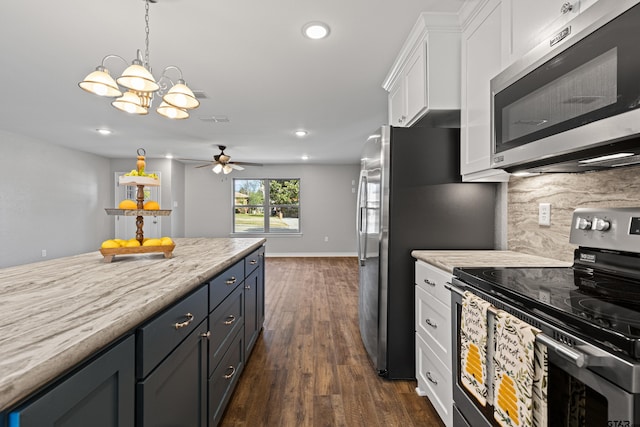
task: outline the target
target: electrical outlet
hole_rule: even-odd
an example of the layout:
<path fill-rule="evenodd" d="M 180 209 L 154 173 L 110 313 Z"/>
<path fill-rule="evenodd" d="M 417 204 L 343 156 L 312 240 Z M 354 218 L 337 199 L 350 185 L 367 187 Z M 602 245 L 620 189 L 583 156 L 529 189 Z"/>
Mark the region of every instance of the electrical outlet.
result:
<path fill-rule="evenodd" d="M 540 203 L 539 206 L 539 225 L 547 226 L 551 226 L 551 221 L 550 217 L 551 213 L 551 207 L 550 203 Z"/>
<path fill-rule="evenodd" d="M 328 242 L 329 241 L 329 237 L 327 236 L 325 236 L 324 239 L 325 242 Z"/>
<path fill-rule="evenodd" d="M 46 257 L 47 255 L 47 251 L 46 249 L 42 249 L 41 251 L 41 255 L 42 257 Z"/>

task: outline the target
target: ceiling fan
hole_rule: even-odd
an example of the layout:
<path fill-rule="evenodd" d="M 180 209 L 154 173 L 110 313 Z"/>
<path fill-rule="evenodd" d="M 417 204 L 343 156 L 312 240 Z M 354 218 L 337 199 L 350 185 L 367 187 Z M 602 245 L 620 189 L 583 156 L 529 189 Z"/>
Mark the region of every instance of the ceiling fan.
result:
<path fill-rule="evenodd" d="M 200 168 L 209 166 L 213 165 L 213 171 L 217 174 L 221 173 L 227 174 L 234 170 L 244 170 L 244 166 L 264 166 L 258 163 L 244 162 L 234 162 L 230 161 L 231 157 L 223 152 L 227 147 L 219 144 L 218 147 L 220 150 L 220 154 L 214 155 L 213 160 L 209 163 L 203 165 L 195 166 L 196 168 Z M 198 159 L 181 159 L 179 160 L 196 161 L 203 161 Z"/>

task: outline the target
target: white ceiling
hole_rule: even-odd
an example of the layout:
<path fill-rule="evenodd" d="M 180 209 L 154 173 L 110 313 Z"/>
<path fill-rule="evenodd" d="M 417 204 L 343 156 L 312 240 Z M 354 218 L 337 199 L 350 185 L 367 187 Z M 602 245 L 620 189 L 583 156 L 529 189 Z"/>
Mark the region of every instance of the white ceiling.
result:
<path fill-rule="evenodd" d="M 162 0 L 150 5 L 150 61 L 156 79 L 168 64 L 180 67 L 189 86 L 208 95 L 186 121 L 170 121 L 151 111 L 148 116 L 131 116 L 114 109 L 108 100 L 84 92 L 76 85 L 109 54 L 117 54 L 130 61 L 144 45 L 144 0 L 62 0 L 4 2 L 0 9 L 0 73 L 3 85 L 0 94 L 0 129 L 66 147 L 109 157 L 134 157 L 138 147 L 144 147 L 149 158 L 171 154 L 178 158 L 209 159 L 218 152 L 216 145 L 223 144 L 234 160 L 267 163 L 298 163 L 303 154 L 309 155 L 308 163 L 356 163 L 367 136 L 387 120 L 387 93 L 380 87 L 421 11 L 457 12 L 465 0 Z M 331 37 L 322 41 L 308 40 L 300 34 L 303 24 L 317 19 L 331 25 Z M 105 63 L 115 77 L 121 73 L 126 65 L 116 59 Z M 204 122 L 200 117 L 227 116 L 230 123 Z M 299 127 L 310 131 L 304 140 L 292 134 Z M 114 133 L 103 137 L 94 130 L 105 127 Z"/>

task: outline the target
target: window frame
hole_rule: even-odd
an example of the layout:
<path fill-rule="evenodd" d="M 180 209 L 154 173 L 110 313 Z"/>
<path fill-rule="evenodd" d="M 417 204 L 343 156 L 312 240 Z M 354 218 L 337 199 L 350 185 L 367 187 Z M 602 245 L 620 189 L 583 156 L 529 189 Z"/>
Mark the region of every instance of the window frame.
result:
<path fill-rule="evenodd" d="M 301 178 L 241 178 L 232 178 L 232 227 L 231 236 L 250 236 L 254 235 L 277 236 L 302 236 L 301 217 L 301 192 Z M 270 230 L 271 208 L 275 206 L 280 207 L 288 207 L 297 208 L 298 212 L 298 225 L 297 230 L 284 231 L 282 232 Z M 252 204 L 242 205 L 236 204 L 236 181 L 262 181 L 264 188 L 264 199 L 262 204 Z M 299 187 L 297 204 L 272 204 L 270 194 L 272 181 L 297 181 Z M 236 231 L 236 208 L 261 208 L 263 211 L 263 231 Z"/>

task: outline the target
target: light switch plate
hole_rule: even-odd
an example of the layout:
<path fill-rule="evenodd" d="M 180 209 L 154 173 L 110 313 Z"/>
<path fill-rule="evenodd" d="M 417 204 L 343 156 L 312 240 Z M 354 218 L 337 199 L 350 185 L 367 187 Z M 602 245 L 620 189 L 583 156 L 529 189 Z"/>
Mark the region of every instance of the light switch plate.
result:
<path fill-rule="evenodd" d="M 550 203 L 540 203 L 539 206 L 539 225 L 547 226 L 551 226 L 551 221 L 550 217 L 551 213 L 551 207 Z"/>

